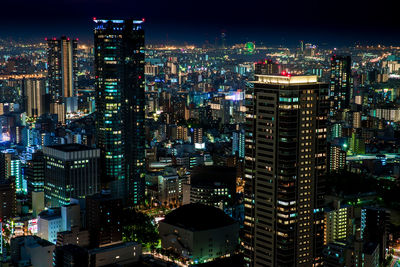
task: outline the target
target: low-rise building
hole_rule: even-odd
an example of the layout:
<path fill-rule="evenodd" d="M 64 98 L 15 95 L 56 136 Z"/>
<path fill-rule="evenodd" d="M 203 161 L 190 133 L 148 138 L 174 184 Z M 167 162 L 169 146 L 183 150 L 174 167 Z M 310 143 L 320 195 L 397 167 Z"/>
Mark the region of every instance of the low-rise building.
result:
<path fill-rule="evenodd" d="M 221 210 L 214 207 L 197 203 L 193 203 L 179 207 L 170 213 L 166 215 L 165 219 L 159 222 L 159 232 L 161 239 L 161 245 L 164 250 L 168 250 L 194 263 L 199 263 L 204 262 L 230 254 L 234 253 L 238 247 L 239 229 L 239 224 Z"/>

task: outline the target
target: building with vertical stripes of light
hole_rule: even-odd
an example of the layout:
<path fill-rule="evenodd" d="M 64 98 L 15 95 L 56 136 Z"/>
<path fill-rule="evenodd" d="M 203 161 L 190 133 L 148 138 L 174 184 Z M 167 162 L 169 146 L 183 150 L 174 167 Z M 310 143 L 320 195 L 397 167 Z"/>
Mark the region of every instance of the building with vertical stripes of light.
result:
<path fill-rule="evenodd" d="M 242 240 L 247 266 L 267 267 L 274 266 L 318 266 L 322 261 L 324 215 L 322 211 L 323 193 L 320 178 L 326 171 L 326 142 L 327 130 L 326 126 L 329 107 L 328 92 L 328 85 L 317 81 L 317 76 L 263 75 L 255 72 L 255 81 L 250 83 L 246 92 L 246 99 L 245 174 L 245 219 Z"/>
<path fill-rule="evenodd" d="M 52 101 L 57 101 L 62 98 L 73 97 L 75 96 L 75 90 L 77 86 L 77 73 L 78 69 L 77 56 L 77 47 L 78 39 L 72 39 L 64 36 L 58 39 L 56 38 L 47 38 L 48 50 L 47 49 L 48 56 L 48 82 L 49 92 L 52 97 Z"/>

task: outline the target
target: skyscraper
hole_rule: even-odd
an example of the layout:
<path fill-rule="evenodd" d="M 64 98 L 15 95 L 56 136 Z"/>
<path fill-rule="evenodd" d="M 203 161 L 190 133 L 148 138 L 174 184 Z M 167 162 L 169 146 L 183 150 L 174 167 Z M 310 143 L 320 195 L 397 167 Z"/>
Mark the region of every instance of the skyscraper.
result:
<path fill-rule="evenodd" d="M 40 150 L 32 154 L 32 159 L 27 161 L 24 167 L 24 175 L 27 182 L 27 186 L 28 200 L 31 202 L 34 215 L 35 216 L 44 209 L 44 171 L 45 173 L 43 153 Z"/>
<path fill-rule="evenodd" d="M 94 43 L 95 53 L 95 68 L 97 96 L 96 101 L 97 118 L 96 125 L 97 130 L 98 146 L 101 150 L 102 181 L 104 186 L 109 187 L 114 196 L 128 201 L 133 204 L 137 204 L 144 192 L 144 182 L 141 177 L 144 167 L 145 156 L 144 151 L 145 142 L 144 127 L 144 108 L 145 104 L 144 85 L 144 63 L 145 55 L 143 20 L 95 20 L 96 26 L 94 31 L 95 39 Z"/>
<path fill-rule="evenodd" d="M 47 39 L 48 49 L 48 80 L 49 92 L 52 96 L 52 100 L 56 101 L 62 98 L 72 97 L 75 96 L 75 90 L 77 86 L 77 71 L 78 67 L 77 58 L 77 39 L 71 39 L 64 36 L 59 39 L 55 38 Z"/>
<path fill-rule="evenodd" d="M 352 90 L 353 85 L 351 71 L 351 56 L 341 56 L 333 55 L 331 59 L 331 75 L 329 97 L 330 95 L 330 115 L 334 117 L 339 113 L 337 112 L 344 109 L 349 108 L 350 102 L 353 93 Z"/>
<path fill-rule="evenodd" d="M 45 113 L 45 106 L 44 99 L 46 91 L 45 88 L 45 80 L 43 79 L 25 79 L 24 82 L 24 91 L 26 107 L 27 116 L 32 117 L 36 117 L 40 116 Z"/>
<path fill-rule="evenodd" d="M 326 124 L 329 105 L 328 100 L 328 85 L 317 81 L 317 76 L 261 75 L 256 72 L 256 80 L 249 85 L 246 94 L 247 117 L 246 121 L 245 160 L 245 211 L 244 234 L 242 238 L 245 251 L 245 259 L 249 266 L 311 266 L 321 261 L 320 256 L 322 252 L 323 240 L 323 214 L 321 209 L 323 197 L 319 178 L 326 170 Z"/>
<path fill-rule="evenodd" d="M 51 103 L 50 112 L 54 114 L 58 114 L 58 121 L 65 123 L 66 110 L 69 108 L 66 105 L 68 97 L 76 99 L 77 75 L 78 68 L 77 55 L 77 47 L 78 39 L 71 39 L 64 36 L 59 39 L 55 38 L 47 39 L 48 49 L 48 91 L 50 95 Z M 75 102 L 73 101 L 68 101 L 68 103 Z"/>

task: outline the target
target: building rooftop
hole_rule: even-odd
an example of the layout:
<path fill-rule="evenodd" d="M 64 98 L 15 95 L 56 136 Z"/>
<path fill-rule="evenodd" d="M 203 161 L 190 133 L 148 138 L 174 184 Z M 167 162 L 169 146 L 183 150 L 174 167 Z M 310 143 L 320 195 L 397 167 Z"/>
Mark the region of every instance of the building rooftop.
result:
<path fill-rule="evenodd" d="M 176 226 L 182 228 L 194 231 L 198 231 L 214 229 L 234 224 L 236 222 L 230 217 L 221 210 L 212 206 L 205 205 L 198 203 L 192 203 L 180 207 L 167 214 L 162 222 Z"/>
<path fill-rule="evenodd" d="M 301 84 L 314 84 L 318 83 L 318 76 L 314 75 L 306 76 L 293 76 L 289 74 L 285 75 L 260 75 L 256 74 L 255 76 L 258 78 L 257 81 L 253 81 L 252 83 L 273 84 L 278 84 L 276 85 L 284 84 L 282 85 Z"/>
<path fill-rule="evenodd" d="M 231 190 L 235 190 L 236 184 L 236 175 L 237 173 L 236 168 L 231 167 L 217 166 L 202 166 L 196 168 L 192 171 L 190 180 L 192 185 L 196 187 L 198 186 L 217 187 L 227 187 L 231 189 Z"/>
<path fill-rule="evenodd" d="M 84 150 L 93 150 L 96 148 L 92 148 L 84 145 L 78 144 L 64 144 L 62 145 L 58 145 L 48 146 L 48 148 L 50 148 L 65 152 L 86 151 Z"/>
<path fill-rule="evenodd" d="M 41 219 L 50 220 L 57 219 L 61 218 L 61 212 L 60 208 L 50 208 L 52 209 L 45 210 L 40 213 L 39 216 Z"/>
<path fill-rule="evenodd" d="M 96 248 L 89 250 L 89 254 L 93 254 L 102 253 L 109 251 L 116 250 L 124 248 L 135 247 L 139 245 L 138 243 L 134 242 L 122 242 L 120 243 L 119 243 L 102 247 Z"/>

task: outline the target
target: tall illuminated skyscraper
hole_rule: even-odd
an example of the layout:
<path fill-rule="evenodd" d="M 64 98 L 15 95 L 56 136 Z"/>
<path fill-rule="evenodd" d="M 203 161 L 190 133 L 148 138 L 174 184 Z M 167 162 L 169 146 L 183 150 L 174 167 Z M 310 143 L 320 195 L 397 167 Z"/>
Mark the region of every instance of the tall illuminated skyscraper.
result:
<path fill-rule="evenodd" d="M 351 56 L 340 56 L 334 55 L 331 59 L 331 70 L 330 89 L 329 94 L 331 102 L 330 103 L 330 115 L 334 117 L 338 114 L 338 111 L 342 111 L 344 109 L 349 108 L 350 102 L 352 98 L 353 94 L 353 83 L 351 71 Z"/>
<path fill-rule="evenodd" d="M 78 39 L 71 39 L 64 36 L 59 39 L 53 38 L 51 39 L 47 39 L 48 49 L 48 81 L 49 91 L 54 101 L 64 98 L 75 96 L 75 90 L 77 86 L 77 73 L 78 69 L 77 56 L 77 47 Z"/>
<path fill-rule="evenodd" d="M 244 232 L 242 240 L 245 251 L 245 259 L 249 266 L 312 266 L 321 262 L 321 257 L 323 242 L 323 213 L 321 209 L 323 198 L 320 177 L 326 170 L 326 125 L 329 106 L 328 97 L 328 85 L 317 81 L 317 76 L 263 75 L 256 72 L 256 81 L 252 82 L 246 91 L 246 102 L 247 112 L 246 116 L 245 159 L 245 213 Z"/>
<path fill-rule="evenodd" d="M 44 104 L 45 96 L 45 80 L 43 79 L 25 79 L 24 82 L 24 90 L 26 105 L 26 110 L 27 116 L 32 117 L 38 117 L 45 113 L 45 102 Z"/>
<path fill-rule="evenodd" d="M 141 176 L 143 172 L 145 156 L 144 113 L 145 102 L 144 87 L 144 66 L 145 54 L 143 20 L 105 20 L 95 19 L 96 26 L 94 31 L 95 39 L 94 43 L 95 53 L 95 68 L 97 96 L 96 101 L 97 119 L 96 124 L 97 130 L 98 146 L 101 150 L 102 174 L 103 186 L 110 188 L 114 196 L 123 198 L 132 204 L 137 204 L 144 193 L 144 182 Z"/>
<path fill-rule="evenodd" d="M 75 101 L 67 101 L 67 99 L 74 98 L 76 103 L 76 94 L 78 65 L 77 60 L 77 47 L 78 39 L 72 39 L 64 36 L 59 39 L 55 38 L 47 39 L 48 49 L 48 92 L 50 95 L 51 103 L 50 108 L 50 112 L 59 116 L 58 120 L 64 123 L 67 108 L 67 102 L 70 103 Z"/>

